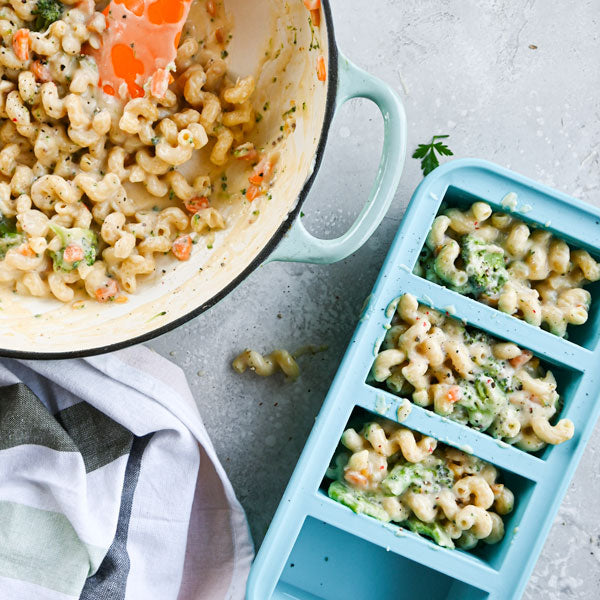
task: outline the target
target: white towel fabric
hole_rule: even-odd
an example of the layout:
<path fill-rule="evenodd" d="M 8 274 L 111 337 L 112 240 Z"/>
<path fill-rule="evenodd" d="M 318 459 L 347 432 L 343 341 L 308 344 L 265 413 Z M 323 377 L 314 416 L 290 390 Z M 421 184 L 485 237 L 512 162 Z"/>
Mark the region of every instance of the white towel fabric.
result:
<path fill-rule="evenodd" d="M 237 600 L 243 598 L 253 550 L 245 515 L 215 454 L 182 371 L 149 349 L 139 347 L 94 358 L 43 362 L 0 359 L 0 599 L 15 600 Z"/>

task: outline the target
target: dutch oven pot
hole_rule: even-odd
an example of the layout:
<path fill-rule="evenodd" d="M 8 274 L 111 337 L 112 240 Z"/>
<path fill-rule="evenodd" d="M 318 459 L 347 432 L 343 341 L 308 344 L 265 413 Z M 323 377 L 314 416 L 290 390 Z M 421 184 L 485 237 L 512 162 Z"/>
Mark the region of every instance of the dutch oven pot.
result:
<path fill-rule="evenodd" d="M 85 308 L 78 310 L 53 300 L 30 298 L 3 290 L 0 305 L 0 355 L 24 358 L 53 359 L 91 355 L 110 351 L 146 341 L 179 326 L 205 311 L 229 293 L 259 265 L 272 261 L 290 261 L 328 264 L 343 259 L 361 247 L 377 228 L 387 211 L 396 191 L 405 159 L 406 139 L 406 121 L 402 104 L 390 87 L 357 67 L 344 57 L 336 46 L 329 2 L 323 1 L 323 18 L 319 28 L 312 27 L 302 0 L 249 2 L 245 0 L 227 0 L 226 6 L 233 16 L 234 34 L 229 50 L 233 75 L 258 74 L 255 104 L 264 116 L 257 127 L 258 145 L 273 144 L 281 135 L 282 116 L 294 102 L 296 126 L 292 133 L 279 142 L 280 155 L 277 173 L 270 197 L 262 199 L 260 204 L 224 202 L 219 206 L 226 218 L 228 228 L 218 233 L 211 248 L 196 246 L 192 258 L 186 262 L 173 261 L 170 257 L 159 257 L 156 273 L 145 280 L 125 304 L 85 302 Z M 313 237 L 302 225 L 299 214 L 321 163 L 331 122 L 337 109 L 348 100 L 359 97 L 374 101 L 383 114 L 385 135 L 381 163 L 370 195 L 362 211 L 348 232 L 338 239 L 323 240 Z M 238 164 L 233 164 L 226 172 L 229 189 L 243 189 L 245 176 Z M 327 81 L 323 83 L 317 79 L 317 61 L 322 55 L 327 66 Z"/>

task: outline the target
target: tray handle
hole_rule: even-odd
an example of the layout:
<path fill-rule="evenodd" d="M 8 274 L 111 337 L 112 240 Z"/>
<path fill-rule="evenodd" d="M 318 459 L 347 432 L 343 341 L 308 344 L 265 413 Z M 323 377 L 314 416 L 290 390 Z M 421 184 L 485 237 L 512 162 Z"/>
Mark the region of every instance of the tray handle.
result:
<path fill-rule="evenodd" d="M 339 68 L 339 81 L 335 112 L 347 101 L 354 98 L 365 98 L 374 102 L 380 109 L 384 122 L 384 138 L 382 156 L 377 175 L 368 200 L 354 223 L 346 233 L 337 239 L 327 240 L 316 238 L 307 231 L 298 216 L 289 231 L 266 261 L 301 262 L 320 264 L 330 264 L 344 259 L 359 249 L 370 237 L 379 225 L 387 212 L 397 190 L 405 161 L 407 138 L 406 116 L 402 102 L 389 85 L 369 74 L 355 65 L 340 53 Z"/>

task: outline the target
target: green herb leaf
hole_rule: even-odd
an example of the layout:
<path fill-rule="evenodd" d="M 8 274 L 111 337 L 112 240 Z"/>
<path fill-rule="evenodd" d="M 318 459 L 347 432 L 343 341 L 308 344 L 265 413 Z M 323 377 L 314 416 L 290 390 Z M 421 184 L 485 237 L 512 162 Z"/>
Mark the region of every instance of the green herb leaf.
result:
<path fill-rule="evenodd" d="M 450 136 L 445 134 L 433 136 L 431 142 L 428 144 L 419 144 L 412 156 L 413 158 L 421 160 L 421 168 L 425 177 L 439 166 L 439 160 L 437 155 L 444 156 L 452 156 L 453 153 L 446 144 L 445 144 L 436 140 L 446 139 Z"/>

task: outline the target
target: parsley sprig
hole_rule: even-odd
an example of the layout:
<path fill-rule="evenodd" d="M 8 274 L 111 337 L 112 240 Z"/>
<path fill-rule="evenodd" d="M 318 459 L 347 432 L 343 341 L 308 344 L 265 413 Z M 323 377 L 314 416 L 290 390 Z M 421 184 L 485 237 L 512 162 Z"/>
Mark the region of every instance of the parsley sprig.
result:
<path fill-rule="evenodd" d="M 417 159 L 421 159 L 421 166 L 424 176 L 427 175 L 439 166 L 439 160 L 437 154 L 445 156 L 452 156 L 453 152 L 444 143 L 436 140 L 446 139 L 450 135 L 435 135 L 429 144 L 420 144 L 412 155 L 413 158 Z"/>

